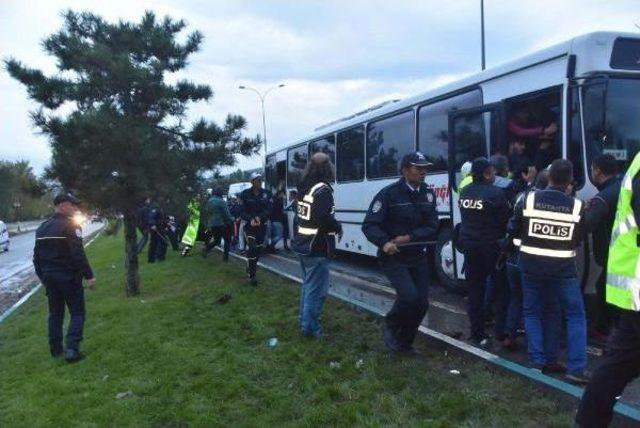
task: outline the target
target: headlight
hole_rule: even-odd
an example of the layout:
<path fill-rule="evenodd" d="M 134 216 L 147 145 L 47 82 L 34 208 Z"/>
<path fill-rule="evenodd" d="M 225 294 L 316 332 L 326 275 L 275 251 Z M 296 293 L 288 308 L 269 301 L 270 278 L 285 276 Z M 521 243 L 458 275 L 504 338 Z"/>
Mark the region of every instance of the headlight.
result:
<path fill-rule="evenodd" d="M 77 226 L 81 226 L 82 227 L 87 221 L 88 220 L 86 216 L 83 214 L 79 212 L 77 212 L 73 217 L 73 221 Z"/>

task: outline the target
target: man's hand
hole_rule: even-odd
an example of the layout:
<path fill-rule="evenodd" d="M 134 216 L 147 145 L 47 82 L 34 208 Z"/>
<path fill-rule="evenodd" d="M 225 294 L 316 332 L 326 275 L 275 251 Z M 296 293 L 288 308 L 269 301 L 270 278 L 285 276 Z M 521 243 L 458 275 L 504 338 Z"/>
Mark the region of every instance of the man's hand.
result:
<path fill-rule="evenodd" d="M 555 123 L 551 123 L 548 127 L 544 129 L 544 134 L 547 136 L 549 136 L 554 134 L 558 131 L 558 127 L 556 123 L 554 122 Z"/>
<path fill-rule="evenodd" d="M 394 238 L 390 241 L 397 245 L 405 244 L 410 242 L 412 240 L 411 239 L 410 235 L 406 234 L 405 235 L 401 235 Z"/>
<path fill-rule="evenodd" d="M 96 282 L 96 281 L 95 277 L 86 281 L 89 289 L 94 289 Z"/>
<path fill-rule="evenodd" d="M 393 255 L 398 253 L 399 251 L 398 247 L 396 245 L 393 241 L 390 241 L 383 245 L 383 252 L 388 255 Z"/>
<path fill-rule="evenodd" d="M 252 219 L 250 223 L 252 227 L 259 227 L 261 223 L 260 218 L 258 217 L 256 217 Z"/>

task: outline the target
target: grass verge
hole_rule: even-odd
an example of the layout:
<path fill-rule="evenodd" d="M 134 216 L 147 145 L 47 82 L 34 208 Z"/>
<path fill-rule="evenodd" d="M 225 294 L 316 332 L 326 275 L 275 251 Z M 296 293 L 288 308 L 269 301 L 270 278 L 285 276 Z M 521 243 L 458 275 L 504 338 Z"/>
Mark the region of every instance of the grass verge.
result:
<path fill-rule="evenodd" d="M 121 236 L 100 238 L 87 250 L 99 281 L 96 290 L 87 290 L 87 319 L 83 349 L 88 358 L 72 366 L 49 356 L 46 335 L 46 295 L 41 291 L 0 326 L 0 426 L 139 426 L 421 426 L 512 427 L 571 426 L 571 415 L 550 398 L 525 383 L 487 367 L 418 343 L 424 354 L 418 358 L 394 359 L 385 354 L 380 338 L 380 320 L 329 298 L 322 318 L 330 339 L 322 343 L 299 338 L 297 326 L 298 285 L 268 273 L 260 272 L 261 284 L 255 289 L 247 285 L 240 262 L 222 263 L 217 252 L 205 260 L 195 254 L 185 260 L 172 253 L 164 264 L 141 265 L 142 295 L 133 299 L 124 297 Z M 216 302 L 224 293 L 233 297 L 226 305 Z M 271 337 L 278 337 L 278 345 L 270 348 L 267 343 Z M 124 398 L 116 398 L 117 394 L 132 391 Z M 460 370 L 459 376 L 449 373 L 453 369 Z"/>

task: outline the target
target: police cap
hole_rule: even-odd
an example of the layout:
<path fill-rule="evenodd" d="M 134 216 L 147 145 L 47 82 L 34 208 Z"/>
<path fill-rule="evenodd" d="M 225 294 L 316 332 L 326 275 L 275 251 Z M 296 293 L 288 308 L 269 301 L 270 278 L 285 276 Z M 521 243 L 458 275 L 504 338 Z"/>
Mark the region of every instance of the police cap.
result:
<path fill-rule="evenodd" d="M 401 168 L 410 167 L 408 166 L 428 167 L 433 165 L 422 153 L 418 151 L 419 152 L 410 153 L 406 155 L 402 158 L 401 164 Z"/>
<path fill-rule="evenodd" d="M 69 192 L 64 192 L 55 196 L 53 203 L 56 206 L 60 204 L 65 202 L 69 202 L 74 205 L 80 205 L 81 201 Z"/>
<path fill-rule="evenodd" d="M 261 173 L 259 172 L 253 172 L 250 177 L 250 181 L 252 182 L 257 179 L 262 179 L 263 177 Z"/>

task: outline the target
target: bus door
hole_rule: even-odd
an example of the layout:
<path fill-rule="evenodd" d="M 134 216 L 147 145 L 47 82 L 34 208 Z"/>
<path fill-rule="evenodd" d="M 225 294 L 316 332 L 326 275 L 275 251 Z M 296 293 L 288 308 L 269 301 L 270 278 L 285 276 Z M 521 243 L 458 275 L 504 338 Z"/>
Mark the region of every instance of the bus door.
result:
<path fill-rule="evenodd" d="M 506 154 L 506 130 L 504 116 L 504 109 L 502 103 L 495 103 L 480 107 L 455 111 L 449 113 L 449 167 L 450 205 L 454 230 L 454 236 L 458 235 L 460 219 L 460 211 L 458 206 L 459 194 L 458 185 L 462 179 L 460 170 L 462 165 L 467 161 L 471 162 L 478 157 L 488 157 L 497 153 Z M 454 275 L 458 278 L 464 278 L 463 265 L 463 254 L 453 249 L 452 254 Z"/>

